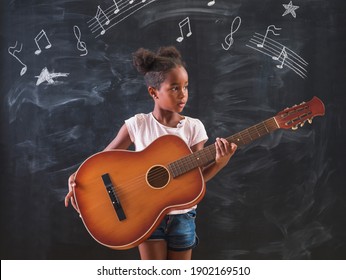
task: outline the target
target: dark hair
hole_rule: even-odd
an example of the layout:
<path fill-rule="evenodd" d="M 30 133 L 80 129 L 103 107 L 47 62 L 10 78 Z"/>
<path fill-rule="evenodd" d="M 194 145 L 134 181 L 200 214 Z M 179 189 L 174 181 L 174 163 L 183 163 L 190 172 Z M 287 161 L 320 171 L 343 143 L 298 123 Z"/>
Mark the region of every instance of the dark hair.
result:
<path fill-rule="evenodd" d="M 133 64 L 136 68 L 139 73 L 143 74 L 147 86 L 151 86 L 160 89 L 161 82 L 164 82 L 167 73 L 172 69 L 178 66 L 185 67 L 185 63 L 182 59 L 180 52 L 173 46 L 167 47 L 160 47 L 156 53 L 149 50 L 142 48 L 138 49 L 133 55 Z"/>

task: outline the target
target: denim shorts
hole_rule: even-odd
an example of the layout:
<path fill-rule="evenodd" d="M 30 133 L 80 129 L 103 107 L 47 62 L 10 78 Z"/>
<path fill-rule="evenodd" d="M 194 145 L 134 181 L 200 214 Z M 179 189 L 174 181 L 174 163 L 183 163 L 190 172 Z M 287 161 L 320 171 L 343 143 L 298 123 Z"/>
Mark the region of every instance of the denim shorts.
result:
<path fill-rule="evenodd" d="M 171 215 L 166 215 L 155 231 L 153 233 L 148 240 L 164 240 L 167 242 L 167 246 L 169 250 L 178 251 L 182 251 L 191 249 L 195 248 L 198 244 L 198 238 L 195 231 L 196 227 L 195 223 L 196 213 L 195 209 L 183 214 Z"/>

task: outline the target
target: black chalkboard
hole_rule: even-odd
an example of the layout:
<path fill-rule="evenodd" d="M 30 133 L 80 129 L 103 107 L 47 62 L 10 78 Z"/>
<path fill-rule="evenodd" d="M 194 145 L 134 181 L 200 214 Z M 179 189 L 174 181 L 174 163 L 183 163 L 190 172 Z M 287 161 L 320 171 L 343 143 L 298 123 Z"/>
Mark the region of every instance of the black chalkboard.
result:
<path fill-rule="evenodd" d="M 258 0 L 151 0 L 130 2 L 125 0 L 6 0 L 1 2 L 1 168 L 1 259 L 139 259 L 138 250 L 114 251 L 100 245 L 92 239 L 72 208 L 65 209 L 63 201 L 67 190 L 67 178 L 88 156 L 101 150 L 112 140 L 125 119 L 139 112 L 149 112 L 153 108 L 142 78 L 132 66 L 131 54 L 141 47 L 155 50 L 161 46 L 174 45 L 180 50 L 187 63 L 190 83 L 190 99 L 184 114 L 202 119 L 212 143 L 217 136 L 228 136 L 275 115 L 279 111 L 317 96 L 325 103 L 326 115 L 295 131 L 280 130 L 239 149 L 227 167 L 208 183 L 206 196 L 198 208 L 197 229 L 201 244 L 194 250 L 193 259 L 344 259 L 346 250 L 345 155 L 345 97 L 346 3 L 340 0 L 296 0 L 290 1 Z"/>

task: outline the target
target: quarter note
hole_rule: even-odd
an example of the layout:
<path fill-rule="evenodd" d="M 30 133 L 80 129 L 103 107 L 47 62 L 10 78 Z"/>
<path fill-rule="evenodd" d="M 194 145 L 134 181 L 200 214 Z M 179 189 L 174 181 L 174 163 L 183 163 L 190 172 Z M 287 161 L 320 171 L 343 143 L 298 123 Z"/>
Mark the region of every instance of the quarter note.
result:
<path fill-rule="evenodd" d="M 39 55 L 42 51 L 40 46 L 39 45 L 39 41 L 44 37 L 46 39 L 47 43 L 47 46 L 46 44 L 45 49 L 47 49 L 51 48 L 52 45 L 51 44 L 45 31 L 42 29 L 39 33 L 34 39 L 36 44 L 38 48 L 35 52 L 36 55 Z"/>
<path fill-rule="evenodd" d="M 282 59 L 281 65 L 277 65 L 276 64 L 277 68 L 282 69 L 285 61 L 288 56 L 286 50 L 286 49 L 284 46 L 281 52 L 278 57 L 274 56 L 272 58 L 273 60 L 277 60 L 277 61 L 282 57 L 280 56 L 284 57 Z"/>
<path fill-rule="evenodd" d="M 215 4 L 215 0 L 211 1 L 209 1 L 207 5 L 209 6 L 213 6 Z"/>
<path fill-rule="evenodd" d="M 269 26 L 268 26 L 264 37 L 262 43 L 256 45 L 258 46 L 256 47 L 263 48 L 265 42 L 268 35 L 268 32 L 272 32 L 275 36 L 281 35 L 277 33 L 274 32 L 277 30 L 281 30 L 281 28 L 276 28 L 275 25 L 271 25 Z"/>
<path fill-rule="evenodd" d="M 100 18 L 102 14 L 103 16 L 106 20 L 105 24 L 104 25 L 108 25 L 110 22 L 109 18 L 107 16 L 104 12 L 100 7 L 101 6 L 98 6 L 97 11 L 95 17 L 96 20 L 100 26 L 102 30 L 100 33 L 102 35 L 104 35 L 106 31 L 104 28 L 102 22 L 101 24 Z"/>
<path fill-rule="evenodd" d="M 17 42 L 18 44 L 17 40 L 15 44 L 13 47 L 9 47 L 8 50 L 9 54 L 15 58 L 16 58 L 17 61 L 23 66 L 20 72 L 21 77 L 22 76 L 26 73 L 27 69 L 27 66 L 14 54 L 17 53 L 21 52 L 23 45 L 22 43 L 19 50 L 16 50 L 17 46 Z M 13 48 L 13 52 L 12 50 Z"/>
<path fill-rule="evenodd" d="M 188 37 L 192 35 L 190 23 L 190 21 L 189 17 L 187 17 L 184 19 L 180 22 L 179 21 L 179 25 L 181 36 L 176 39 L 178 42 L 182 42 L 184 40 L 184 36 L 183 29 L 186 24 L 188 28 L 188 33 L 185 35 Z"/>
<path fill-rule="evenodd" d="M 117 14 L 119 12 L 119 8 L 115 0 L 113 0 L 115 8 L 114 13 L 115 14 Z"/>

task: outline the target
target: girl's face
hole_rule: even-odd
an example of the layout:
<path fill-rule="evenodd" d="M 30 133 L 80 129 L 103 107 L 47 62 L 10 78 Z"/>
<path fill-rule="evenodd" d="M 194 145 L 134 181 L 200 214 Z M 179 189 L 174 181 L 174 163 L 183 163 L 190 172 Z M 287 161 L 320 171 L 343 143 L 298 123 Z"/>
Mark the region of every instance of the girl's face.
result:
<path fill-rule="evenodd" d="M 166 75 L 166 79 L 164 81 L 161 85 L 159 90 L 155 89 L 155 105 L 160 107 L 160 109 L 178 113 L 182 112 L 187 102 L 188 98 L 188 76 L 187 72 L 183 66 L 179 66 L 169 71 Z"/>

